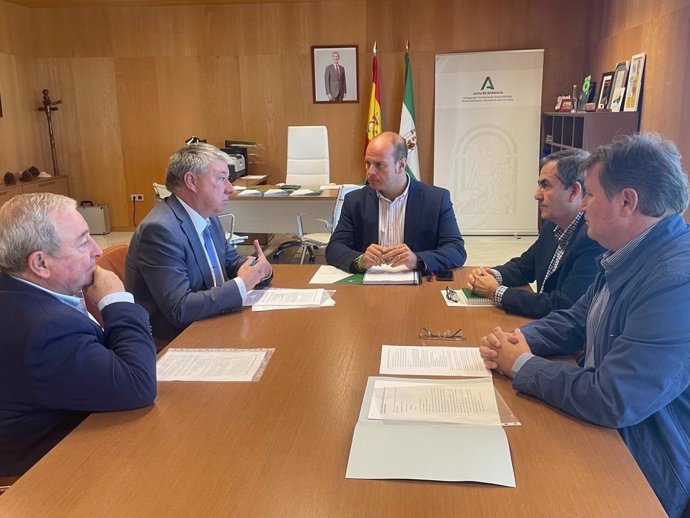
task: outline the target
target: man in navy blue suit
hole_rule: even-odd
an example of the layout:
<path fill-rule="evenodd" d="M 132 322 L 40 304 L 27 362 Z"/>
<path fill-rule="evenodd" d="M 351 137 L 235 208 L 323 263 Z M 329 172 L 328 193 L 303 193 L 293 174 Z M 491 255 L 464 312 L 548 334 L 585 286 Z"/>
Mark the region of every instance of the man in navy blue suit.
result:
<path fill-rule="evenodd" d="M 553 310 L 570 308 L 585 292 L 592 282 L 597 272 L 596 257 L 604 252 L 603 248 L 586 234 L 588 229 L 581 208 L 585 194 L 584 185 L 584 171 L 580 171 L 580 165 L 590 155 L 584 150 L 570 149 L 552 153 L 542 160 L 537 189 L 533 197 L 538 201 L 541 217 L 545 222 L 540 231 L 537 241 L 520 256 L 493 268 L 475 268 L 469 278 L 469 285 L 475 293 L 492 300 L 507 312 L 535 318 L 543 317 Z M 524 290 L 520 287 L 536 281 L 537 292 Z"/>
<path fill-rule="evenodd" d="M 405 266 L 409 269 L 418 269 L 424 272 L 434 272 L 462 266 L 467 258 L 464 244 L 447 190 L 416 181 L 406 174 L 407 148 L 405 139 L 396 133 L 386 132 L 379 135 L 369 143 L 365 155 L 367 186 L 350 193 L 345 198 L 340 219 L 326 250 L 326 258 L 328 263 L 346 271 L 363 272 L 376 265 Z"/>
<path fill-rule="evenodd" d="M 0 477 L 19 477 L 93 411 L 117 411 L 151 405 L 156 397 L 156 355 L 146 310 L 133 303 L 133 296 L 125 291 L 121 281 L 114 273 L 96 266 L 96 259 L 102 252 L 89 234 L 88 226 L 77 210 L 75 201 L 61 195 L 42 193 L 15 196 L 0 208 L 0 375 Z M 87 313 L 85 300 L 99 308 L 104 322 L 103 328 Z"/>
<path fill-rule="evenodd" d="M 157 204 L 138 226 L 131 240 L 126 264 L 125 283 L 137 302 L 149 311 L 154 338 L 161 341 L 170 341 L 194 321 L 241 309 L 248 290 L 269 284 L 272 279 L 272 271 L 257 241 L 253 242 L 256 256 L 249 259 L 241 255 L 226 241 L 223 228 L 217 216 L 224 208 L 229 196 L 234 191 L 229 179 L 229 156 L 214 146 L 204 143 L 196 143 L 183 148 L 170 158 L 166 175 L 166 186 L 173 194 Z"/>

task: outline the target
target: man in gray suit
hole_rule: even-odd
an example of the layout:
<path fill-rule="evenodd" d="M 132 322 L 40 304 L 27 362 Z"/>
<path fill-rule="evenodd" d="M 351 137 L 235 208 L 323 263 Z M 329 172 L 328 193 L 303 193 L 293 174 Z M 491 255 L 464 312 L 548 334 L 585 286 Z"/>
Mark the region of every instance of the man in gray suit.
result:
<path fill-rule="evenodd" d="M 333 64 L 326 67 L 325 72 L 325 88 L 329 101 L 343 101 L 344 98 L 347 92 L 345 70 L 343 66 L 339 64 L 340 57 L 339 52 L 335 51 L 332 55 Z"/>
<path fill-rule="evenodd" d="M 171 340 L 194 321 L 223 313 L 240 310 L 248 290 L 268 285 L 272 279 L 272 270 L 257 241 L 253 241 L 256 257 L 243 257 L 226 242 L 224 231 L 217 216 L 234 190 L 228 179 L 230 157 L 216 147 L 203 143 L 188 145 L 170 157 L 166 177 L 166 186 L 173 194 L 157 204 L 139 225 L 131 240 L 126 264 L 125 285 L 137 302 L 148 310 L 153 334 L 158 342 Z"/>

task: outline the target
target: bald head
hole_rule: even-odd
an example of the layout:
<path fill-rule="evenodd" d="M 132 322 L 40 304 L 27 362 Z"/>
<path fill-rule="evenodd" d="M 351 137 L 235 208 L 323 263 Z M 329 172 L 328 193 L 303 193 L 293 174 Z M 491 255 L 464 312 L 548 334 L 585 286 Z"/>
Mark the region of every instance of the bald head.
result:
<path fill-rule="evenodd" d="M 396 133 L 390 132 L 384 132 L 373 139 L 368 145 L 365 156 L 367 179 L 370 187 L 381 192 L 387 198 L 391 200 L 400 195 L 406 188 L 408 179 L 405 171 L 407 159 L 407 148 L 405 139 Z"/>

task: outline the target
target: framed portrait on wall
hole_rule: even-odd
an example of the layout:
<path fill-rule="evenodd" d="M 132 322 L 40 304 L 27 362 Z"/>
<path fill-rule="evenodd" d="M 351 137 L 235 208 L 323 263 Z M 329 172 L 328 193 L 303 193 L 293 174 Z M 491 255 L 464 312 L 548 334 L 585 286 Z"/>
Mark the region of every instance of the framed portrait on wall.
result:
<path fill-rule="evenodd" d="M 611 93 L 612 82 L 613 82 L 614 71 L 610 71 L 602 73 L 601 81 L 601 85 L 597 107 L 597 111 L 603 111 L 607 110 Z"/>
<path fill-rule="evenodd" d="M 612 94 L 610 97 L 608 108 L 611 111 L 619 111 L 622 106 L 625 90 L 628 66 L 628 61 L 618 62 L 615 69 L 611 87 Z"/>
<path fill-rule="evenodd" d="M 639 103 L 642 92 L 643 82 L 643 76 L 646 53 L 641 53 L 633 56 L 631 60 L 630 69 L 628 76 L 626 91 L 626 96 L 623 111 L 628 112 L 633 112 L 638 110 Z"/>
<path fill-rule="evenodd" d="M 358 92 L 358 45 L 335 45 L 333 46 L 312 46 L 313 103 L 359 103 Z"/>

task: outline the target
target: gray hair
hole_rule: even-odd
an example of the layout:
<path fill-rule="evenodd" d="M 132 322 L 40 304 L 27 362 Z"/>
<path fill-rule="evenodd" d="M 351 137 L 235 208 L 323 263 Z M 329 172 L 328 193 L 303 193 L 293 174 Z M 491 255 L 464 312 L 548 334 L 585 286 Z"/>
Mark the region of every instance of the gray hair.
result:
<path fill-rule="evenodd" d="M 648 133 L 623 137 L 610 144 L 597 148 L 582 166 L 586 169 L 600 163 L 599 181 L 609 199 L 626 188 L 634 189 L 638 195 L 638 206 L 641 214 L 652 217 L 660 217 L 669 212 L 675 214 L 683 213 L 688 206 L 690 193 L 687 175 L 681 165 L 681 155 L 676 145 L 672 142 L 655 133 Z"/>
<path fill-rule="evenodd" d="M 564 189 L 568 189 L 575 183 L 579 183 L 582 188 L 583 195 L 585 193 L 584 182 L 585 170 L 580 168 L 582 164 L 590 155 L 587 151 L 580 149 L 563 149 L 552 153 L 543 158 L 540 162 L 540 168 L 552 161 L 556 161 L 556 175 L 563 185 Z"/>
<path fill-rule="evenodd" d="M 61 243 L 59 234 L 54 222 L 54 214 L 61 209 L 75 209 L 77 205 L 76 201 L 63 195 L 48 193 L 17 194 L 0 208 L 0 271 L 10 274 L 20 273 L 26 271 L 28 255 L 40 249 L 49 255 L 55 253 L 60 249 Z"/>
<path fill-rule="evenodd" d="M 197 176 L 203 176 L 212 162 L 220 160 L 226 164 L 230 164 L 230 157 L 224 152 L 212 145 L 205 143 L 196 143 L 184 147 L 170 157 L 166 173 L 166 188 L 172 192 L 174 192 L 184 184 L 184 173 L 191 172 Z"/>

